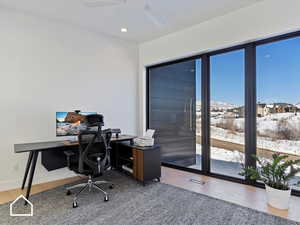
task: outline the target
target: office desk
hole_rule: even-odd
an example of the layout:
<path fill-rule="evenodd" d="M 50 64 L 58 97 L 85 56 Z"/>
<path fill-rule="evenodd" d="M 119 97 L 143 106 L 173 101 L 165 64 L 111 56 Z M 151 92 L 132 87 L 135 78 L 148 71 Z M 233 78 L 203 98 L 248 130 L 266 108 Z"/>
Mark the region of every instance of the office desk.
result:
<path fill-rule="evenodd" d="M 32 183 L 35 171 L 36 164 L 39 153 L 40 152 L 50 152 L 59 151 L 63 154 L 64 149 L 65 150 L 69 150 L 71 146 L 72 148 L 77 147 L 79 146 L 78 142 L 73 142 L 65 141 L 60 141 L 40 142 L 34 143 L 14 144 L 14 152 L 17 153 L 22 153 L 29 152 L 29 155 L 25 171 L 21 188 L 24 189 L 24 188 L 27 178 L 29 170 L 30 168 L 30 171 L 27 189 L 26 196 L 27 199 L 29 199 Z M 117 138 L 118 137 L 112 137 L 111 139 L 111 143 L 116 143 L 121 142 L 128 141 L 132 142 L 135 137 L 136 136 L 126 135 L 121 135 Z"/>

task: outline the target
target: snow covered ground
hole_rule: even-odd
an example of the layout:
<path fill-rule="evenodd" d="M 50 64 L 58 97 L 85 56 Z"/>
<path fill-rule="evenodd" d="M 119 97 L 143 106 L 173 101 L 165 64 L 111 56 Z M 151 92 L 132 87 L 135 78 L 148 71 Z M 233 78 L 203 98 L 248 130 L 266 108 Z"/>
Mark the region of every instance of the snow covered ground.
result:
<path fill-rule="evenodd" d="M 240 163 L 244 161 L 244 157 L 243 153 L 241 153 L 237 151 L 231 151 L 224 149 L 213 147 L 211 149 L 211 158 L 213 159 L 225 161 L 231 162 L 235 162 Z M 196 149 L 196 153 L 200 155 L 202 154 L 201 149 L 201 145 L 199 144 L 197 144 Z"/>
<path fill-rule="evenodd" d="M 263 148 L 271 150 L 275 152 L 282 152 L 284 153 L 300 155 L 300 140 L 280 140 L 268 137 L 263 136 L 257 136 L 257 145 L 259 148 Z M 272 114 L 265 117 L 257 118 L 257 129 L 259 133 L 265 135 L 270 130 L 275 130 L 280 119 L 285 118 L 289 120 L 289 126 L 300 127 L 300 114 L 295 115 L 294 113 L 279 113 L 277 114 Z M 223 119 L 219 117 L 215 117 L 210 121 L 212 122 L 211 131 L 211 137 L 219 140 L 228 141 L 233 143 L 244 144 L 244 133 L 238 132 L 232 132 L 228 130 L 214 126 Z M 234 122 L 239 129 L 244 129 L 244 118 L 234 119 Z"/>
<path fill-rule="evenodd" d="M 292 128 L 300 136 L 300 113 L 277 113 L 257 118 L 257 129 L 258 133 L 257 140 L 257 148 L 267 149 L 272 151 L 296 155 L 300 155 L 300 139 L 294 138 L 294 140 L 286 140 L 277 138 L 273 135 L 278 131 L 278 124 L 284 120 L 287 127 Z M 225 109 L 223 110 L 211 112 L 211 138 L 238 144 L 245 145 L 245 134 L 239 130 L 244 130 L 244 118 L 231 118 L 235 127 L 238 131 L 226 129 L 216 126 L 226 120 L 225 114 L 227 110 L 233 107 L 233 105 L 218 102 L 214 102 L 213 108 L 218 109 Z M 212 159 L 225 161 L 228 162 L 239 163 L 243 162 L 244 154 L 238 151 L 233 151 L 221 148 L 211 147 L 211 155 Z M 198 109 L 197 114 L 197 136 L 201 136 L 201 123 L 200 121 L 201 113 Z M 197 143 L 197 154 L 201 154 L 201 145 Z M 300 176 L 299 172 L 298 176 Z"/>
<path fill-rule="evenodd" d="M 275 152 L 280 152 L 289 154 L 300 155 L 300 140 L 281 140 L 272 138 L 265 136 L 257 136 L 257 147 L 266 149 L 271 150 Z M 272 114 L 265 117 L 257 118 L 257 129 L 260 134 L 265 134 L 270 130 L 275 130 L 277 127 L 279 119 L 286 119 L 289 121 L 289 125 L 297 127 L 298 125 L 300 128 L 300 114 L 296 115 L 293 113 L 279 113 L 277 114 Z M 240 144 L 244 145 L 245 141 L 244 132 L 233 132 L 227 129 L 216 127 L 216 124 L 220 122 L 223 118 L 223 115 L 218 114 L 213 116 L 211 120 L 212 125 L 211 128 L 211 137 L 216 139 L 233 143 Z M 211 150 L 211 155 L 212 159 L 220 160 L 230 162 L 240 163 L 244 161 L 243 158 L 244 154 L 237 151 L 233 151 L 220 148 L 212 147 Z M 234 120 L 234 124 L 240 129 L 244 130 L 244 118 L 238 118 Z M 197 144 L 197 154 L 201 154 L 201 145 Z M 196 134 L 200 136 L 202 134 L 198 133 Z"/>

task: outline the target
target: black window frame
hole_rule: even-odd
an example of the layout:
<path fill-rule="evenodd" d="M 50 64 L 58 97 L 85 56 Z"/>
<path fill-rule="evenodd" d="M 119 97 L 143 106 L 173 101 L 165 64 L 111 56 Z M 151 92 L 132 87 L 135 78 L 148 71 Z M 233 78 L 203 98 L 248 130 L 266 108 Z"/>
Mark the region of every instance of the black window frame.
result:
<path fill-rule="evenodd" d="M 210 77 L 211 79 L 210 70 L 210 57 L 216 55 L 243 49 L 245 52 L 245 126 L 245 166 L 256 166 L 255 159 L 251 155 L 256 154 L 257 147 L 256 110 L 257 99 L 256 92 L 256 50 L 257 46 L 289 39 L 292 38 L 300 37 L 300 31 L 296 31 L 267 38 L 242 44 L 226 48 L 204 53 L 167 62 L 146 67 L 146 129 L 149 129 L 149 99 L 150 95 L 149 90 L 149 82 L 150 70 L 154 68 L 178 63 L 195 59 L 201 59 L 202 62 L 201 67 L 201 109 L 202 155 L 202 170 L 195 169 L 164 163 L 161 165 L 190 172 L 209 176 L 244 184 L 249 184 L 257 187 L 264 188 L 264 184 L 245 179 L 242 179 L 214 173 L 210 172 Z M 292 189 L 292 195 L 300 196 L 300 191 L 298 190 Z"/>

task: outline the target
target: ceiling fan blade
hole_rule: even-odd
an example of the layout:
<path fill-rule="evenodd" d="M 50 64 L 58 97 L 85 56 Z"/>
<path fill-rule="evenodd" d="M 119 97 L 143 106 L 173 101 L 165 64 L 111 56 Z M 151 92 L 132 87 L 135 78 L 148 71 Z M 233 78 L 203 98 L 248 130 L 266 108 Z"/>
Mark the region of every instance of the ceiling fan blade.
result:
<path fill-rule="evenodd" d="M 161 27 L 165 25 L 165 21 L 163 21 L 163 19 L 152 11 L 152 10 L 148 4 L 145 4 L 144 10 L 145 14 L 150 21 L 155 25 L 158 27 Z"/>
<path fill-rule="evenodd" d="M 104 7 L 118 5 L 126 3 L 126 0 L 84 0 L 85 5 L 89 7 Z"/>

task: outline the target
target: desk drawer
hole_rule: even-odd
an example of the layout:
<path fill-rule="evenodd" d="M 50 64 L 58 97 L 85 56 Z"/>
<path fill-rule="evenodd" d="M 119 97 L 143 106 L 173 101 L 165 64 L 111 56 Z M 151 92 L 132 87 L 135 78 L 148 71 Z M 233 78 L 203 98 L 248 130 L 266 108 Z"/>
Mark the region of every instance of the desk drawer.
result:
<path fill-rule="evenodd" d="M 42 151 L 41 154 L 41 159 L 42 165 L 48 170 L 46 171 L 50 171 L 66 167 L 67 165 L 67 161 L 66 156 L 64 153 L 65 148 L 61 148 L 63 149 L 55 150 L 56 151 L 50 150 Z"/>

